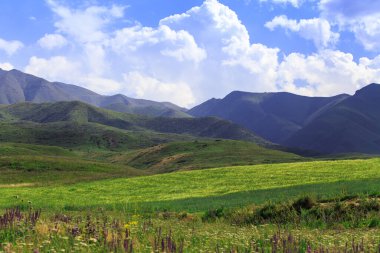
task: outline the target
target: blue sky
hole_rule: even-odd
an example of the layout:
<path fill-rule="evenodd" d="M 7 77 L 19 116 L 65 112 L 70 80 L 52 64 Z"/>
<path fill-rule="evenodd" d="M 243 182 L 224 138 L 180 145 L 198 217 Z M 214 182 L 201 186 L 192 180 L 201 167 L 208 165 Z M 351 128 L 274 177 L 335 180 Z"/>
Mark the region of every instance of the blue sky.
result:
<path fill-rule="evenodd" d="M 0 2 L 0 68 L 7 69 L 15 68 L 50 80 L 77 84 L 103 94 L 121 93 L 133 97 L 172 102 L 189 107 L 212 97 L 223 97 L 235 89 L 255 92 L 276 91 L 287 91 L 310 96 L 325 96 L 343 93 L 351 93 L 367 84 L 380 81 L 380 4 L 375 0 L 350 1 L 344 0 L 174 0 L 91 0 L 87 1 L 71 0 L 38 0 L 34 1 L 15 0 Z"/>

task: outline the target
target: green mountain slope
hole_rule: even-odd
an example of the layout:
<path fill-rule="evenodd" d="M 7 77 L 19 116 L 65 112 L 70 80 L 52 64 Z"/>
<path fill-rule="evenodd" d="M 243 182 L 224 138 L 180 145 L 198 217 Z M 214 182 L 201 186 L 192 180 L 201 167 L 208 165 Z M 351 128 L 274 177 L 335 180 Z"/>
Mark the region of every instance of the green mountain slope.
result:
<path fill-rule="evenodd" d="M 43 144 L 47 145 L 70 146 L 90 145 L 95 143 L 99 146 L 111 148 L 125 147 L 132 148 L 142 148 L 165 142 L 191 140 L 195 138 L 219 138 L 251 141 L 263 144 L 267 143 L 250 131 L 230 122 L 214 118 L 156 118 L 115 112 L 99 108 L 79 102 L 58 102 L 40 104 L 24 103 L 0 107 L 0 115 L 4 115 L 0 122 L 2 126 L 0 133 L 0 140 L 11 142 L 22 142 Z"/>

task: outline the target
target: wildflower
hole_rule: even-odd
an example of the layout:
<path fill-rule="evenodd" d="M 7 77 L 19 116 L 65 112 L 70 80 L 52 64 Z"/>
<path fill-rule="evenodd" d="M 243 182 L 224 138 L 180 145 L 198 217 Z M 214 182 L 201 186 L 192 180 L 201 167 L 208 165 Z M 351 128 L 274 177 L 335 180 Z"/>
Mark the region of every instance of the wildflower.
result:
<path fill-rule="evenodd" d="M 85 243 L 83 242 L 80 242 L 80 245 L 85 247 L 89 246 Z"/>

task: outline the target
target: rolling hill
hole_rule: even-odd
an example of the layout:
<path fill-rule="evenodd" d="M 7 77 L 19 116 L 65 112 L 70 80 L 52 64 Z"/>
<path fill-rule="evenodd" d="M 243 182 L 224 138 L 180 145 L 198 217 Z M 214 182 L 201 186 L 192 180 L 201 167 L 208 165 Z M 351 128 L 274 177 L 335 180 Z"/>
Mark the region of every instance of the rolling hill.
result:
<path fill-rule="evenodd" d="M 341 95 L 333 97 L 308 97 L 296 95 L 289 93 L 252 93 L 236 91 L 231 93 L 222 99 L 212 99 L 191 109 L 188 113 L 197 117 L 213 116 L 222 118 L 239 124 L 253 131 L 263 138 L 273 142 L 281 144 L 293 134 L 303 128 L 309 122 L 332 106 L 348 97 L 348 95 Z"/>
<path fill-rule="evenodd" d="M 84 88 L 78 86 L 66 84 L 58 82 L 49 82 L 41 78 L 21 72 L 17 70 L 5 71 L 0 69 L 0 104 L 13 104 L 25 102 L 43 103 L 44 102 L 71 101 L 79 101 L 100 107 L 121 112 L 153 116 L 178 117 L 191 117 L 186 113 L 186 109 L 182 108 L 170 103 L 164 102 L 161 103 L 147 100 L 130 98 L 119 94 L 112 96 L 103 96 Z"/>
<path fill-rule="evenodd" d="M 242 165 L 246 165 L 300 161 L 306 159 L 294 154 L 265 148 L 250 142 L 246 142 L 229 140 L 218 140 L 201 140 L 182 142 L 176 142 L 166 143 L 133 152 L 125 153 L 116 153 L 107 157 L 107 160 L 113 163 L 120 163 L 128 165 L 132 167 L 153 173 L 164 173 L 182 170 L 190 170 Z"/>
<path fill-rule="evenodd" d="M 92 106 L 78 101 L 70 102 L 42 103 L 43 104 L 24 103 L 5 106 L 0 107 L 1 123 L 0 140 L 10 142 L 21 142 L 70 147 L 87 145 L 106 148 L 116 149 L 124 147 L 130 149 L 147 147 L 166 142 L 193 140 L 197 138 L 217 138 L 249 141 L 265 145 L 267 142 L 257 136 L 252 132 L 240 126 L 227 121 L 214 118 L 157 118 L 116 112 Z"/>
<path fill-rule="evenodd" d="M 326 153 L 344 153 L 353 152 L 373 154 L 380 154 L 380 84 L 371 84 L 356 92 L 356 94 L 333 106 L 317 117 L 287 140 L 285 142 L 286 145 L 291 146 L 316 150 Z"/>

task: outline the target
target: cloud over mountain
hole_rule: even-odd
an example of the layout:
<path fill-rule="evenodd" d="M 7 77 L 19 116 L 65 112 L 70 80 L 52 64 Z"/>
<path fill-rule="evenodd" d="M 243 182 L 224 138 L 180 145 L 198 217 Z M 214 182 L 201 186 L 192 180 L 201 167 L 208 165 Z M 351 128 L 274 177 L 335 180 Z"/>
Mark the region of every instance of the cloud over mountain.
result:
<path fill-rule="evenodd" d="M 355 58 L 353 54 L 335 49 L 339 36 L 335 21 L 330 17 L 337 11 L 328 4 L 338 0 L 323 0 L 320 5 L 321 17 L 298 19 L 276 15 L 272 20 L 268 20 L 267 27 L 274 30 L 278 27 L 282 27 L 304 39 L 312 41 L 318 50 L 312 53 L 284 52 L 281 49 L 261 43 L 256 34 L 250 34 L 236 12 L 217 0 L 206 0 L 201 4 L 181 13 L 165 17 L 152 26 L 148 26 L 128 20 L 128 7 L 124 6 L 108 4 L 99 5 L 69 6 L 60 1 L 46 0 L 48 6 L 54 15 L 54 29 L 37 40 L 38 50 L 28 57 L 27 66 L 22 67 L 25 71 L 51 80 L 77 84 L 103 94 L 122 93 L 132 97 L 163 101 L 169 101 L 188 107 L 212 97 L 221 97 L 233 90 L 240 90 L 260 92 L 267 91 L 287 91 L 308 95 L 334 95 L 342 92 L 351 93 L 366 84 L 379 81 L 380 69 L 378 57 L 369 57 Z M 271 1 L 275 3 L 287 3 L 301 8 L 303 1 Z M 4 58 L 1 62 L 11 62 Z M 350 14 L 343 13 L 344 18 Z M 18 51 L 14 49 L 11 53 Z"/>

